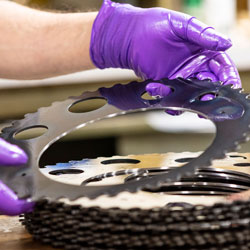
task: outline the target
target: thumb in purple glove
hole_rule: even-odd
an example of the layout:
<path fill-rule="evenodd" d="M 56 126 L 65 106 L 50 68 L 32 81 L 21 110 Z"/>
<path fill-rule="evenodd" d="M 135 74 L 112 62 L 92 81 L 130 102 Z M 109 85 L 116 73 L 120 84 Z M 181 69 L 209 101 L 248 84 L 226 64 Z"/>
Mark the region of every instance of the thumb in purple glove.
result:
<path fill-rule="evenodd" d="M 11 215 L 18 215 L 22 213 L 31 211 L 34 205 L 34 203 L 33 203 L 28 200 L 19 200 L 15 193 L 0 181 L 0 214 Z M 15 145 L 10 144 L 2 139 L 0 137 L 0 165 L 11 166 L 15 166 L 24 164 L 27 162 L 28 158 L 24 151 Z M 0 166 L 0 170 L 1 172 L 1 168 Z"/>
<path fill-rule="evenodd" d="M 15 145 L 13 145 L 0 138 L 0 165 L 19 165 L 24 164 L 27 162 L 28 158 L 24 151 L 17 146 Z"/>

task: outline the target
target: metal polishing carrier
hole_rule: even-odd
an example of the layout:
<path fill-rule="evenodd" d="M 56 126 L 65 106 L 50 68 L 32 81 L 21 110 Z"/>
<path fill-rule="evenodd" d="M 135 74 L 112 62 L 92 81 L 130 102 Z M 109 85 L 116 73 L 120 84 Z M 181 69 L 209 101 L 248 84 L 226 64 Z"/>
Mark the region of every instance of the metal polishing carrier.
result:
<path fill-rule="evenodd" d="M 192 176 L 199 171 L 206 171 L 215 159 L 223 159 L 227 153 L 236 150 L 241 142 L 248 140 L 250 120 L 250 102 L 246 94 L 242 94 L 240 90 L 232 89 L 230 85 L 225 86 L 205 80 L 201 81 L 195 79 L 185 80 L 180 78 L 172 80 L 165 79 L 158 81 L 132 82 L 126 85 L 117 84 L 110 88 L 101 88 L 94 92 L 86 92 L 79 96 L 70 98 L 62 102 L 53 103 L 51 107 L 39 109 L 37 113 L 27 114 L 23 120 L 17 121 L 10 127 L 3 129 L 1 137 L 10 142 L 18 145 L 25 150 L 29 157 L 29 162 L 24 166 L 19 168 L 13 167 L 1 167 L 0 179 L 17 193 L 20 198 L 31 197 L 35 202 L 47 197 L 51 202 L 39 202 L 34 212 L 26 216 L 25 224 L 30 232 L 40 239 L 47 238 L 50 243 L 54 237 L 56 242 L 63 241 L 67 249 L 80 249 L 81 243 L 85 246 L 93 246 L 93 249 L 101 249 L 101 245 L 113 248 L 122 246 L 117 243 L 128 244 L 131 240 L 126 243 L 125 239 L 130 235 L 137 234 L 140 230 L 147 231 L 138 241 L 137 245 L 130 244 L 129 248 L 147 247 L 152 249 L 169 246 L 178 247 L 177 239 L 172 245 L 164 237 L 165 233 L 178 231 L 181 227 L 175 228 L 176 218 L 180 224 L 188 221 L 191 215 L 195 216 L 193 228 L 182 227 L 186 240 L 179 243 L 179 247 L 192 246 L 203 245 L 211 240 L 209 234 L 219 220 L 224 211 L 244 209 L 249 211 L 249 204 L 243 202 L 238 206 L 222 204 L 219 210 L 209 207 L 199 210 L 199 206 L 181 208 L 181 216 L 161 206 L 154 210 L 145 210 L 140 208 L 135 215 L 130 210 L 120 209 L 117 213 L 110 208 L 106 210 L 101 208 L 94 210 L 82 206 L 66 205 L 56 202 L 59 198 L 66 197 L 69 201 L 82 197 L 92 200 L 105 195 L 112 197 L 122 195 L 127 192 L 134 193 L 140 190 L 155 190 Z M 216 135 L 214 141 L 205 151 L 182 166 L 166 169 L 166 165 L 154 170 L 158 174 L 151 174 L 153 166 L 149 168 L 128 169 L 116 171 L 110 171 L 109 176 L 132 175 L 121 183 L 97 184 L 93 181 L 89 186 L 90 175 L 78 185 L 56 181 L 43 174 L 39 168 L 39 161 L 42 155 L 49 146 L 61 138 L 74 130 L 100 120 L 139 111 L 158 110 L 165 110 L 168 109 L 195 112 L 213 121 L 216 127 Z M 95 242 L 89 235 L 84 234 L 78 237 L 73 237 L 73 233 L 62 232 L 52 238 L 48 236 L 51 232 L 52 225 L 47 220 L 47 227 L 42 227 L 42 221 L 35 218 L 38 214 L 43 219 L 43 211 L 52 223 L 52 212 L 67 221 L 67 214 L 69 224 L 76 223 L 83 226 L 77 230 L 84 231 L 88 225 L 84 218 L 81 225 L 81 218 L 86 216 L 96 229 L 96 237 L 100 240 Z M 82 101 L 96 98 L 107 99 L 107 104 L 100 109 L 86 113 L 73 113 L 69 110 L 71 106 Z M 150 100 L 146 100 L 142 97 L 145 92 L 146 85 L 151 82 L 157 82 L 170 87 L 173 92 L 166 97 Z M 17 140 L 13 137 L 18 133 L 33 127 L 44 127 L 48 129 L 46 133 L 39 137 L 28 140 Z M 111 237 L 112 232 L 107 232 L 104 217 L 116 225 L 126 225 L 127 220 L 127 227 L 120 231 L 115 227 L 113 243 L 102 241 L 105 232 Z M 192 241 L 191 234 L 201 227 L 207 230 L 207 239 L 203 238 L 199 241 Z M 212 224 L 205 224 L 209 212 L 219 215 L 214 217 Z M 167 229 L 157 225 L 158 221 L 170 219 Z M 202 97 L 207 94 L 213 94 L 215 98 L 209 101 L 201 101 Z M 234 216 L 230 216 L 223 220 L 225 228 L 230 228 L 229 222 Z M 143 226 L 136 218 L 152 215 L 150 220 L 143 220 Z M 93 178 L 103 179 L 105 176 L 94 170 Z M 150 232 L 156 236 L 152 242 L 145 244 Z M 247 184 L 244 189 L 241 182 L 237 191 L 248 190 Z M 221 185 L 220 192 L 228 192 L 226 185 Z M 97 224 L 93 223 L 93 213 L 99 218 Z M 65 225 L 61 223 L 57 230 L 64 231 Z M 203 217 L 203 212 L 207 213 L 200 225 L 199 218 Z M 162 229 L 164 235 L 156 233 Z M 35 223 L 37 219 L 42 229 Z M 86 243 L 90 238 L 92 245 Z M 96 226 L 102 223 L 102 229 Z M 227 239 L 227 235 L 223 235 L 222 239 Z M 137 194 L 130 194 L 132 199 Z M 248 175 L 245 179 L 241 176 L 248 183 Z M 190 234 L 185 235 L 186 229 Z M 245 219 L 244 226 L 248 225 Z M 162 243 L 157 246 L 157 241 Z M 174 220 L 171 216 L 177 216 Z M 218 224 L 219 230 L 222 224 Z M 230 175 L 230 171 L 225 174 Z M 85 210 L 87 214 L 82 214 Z M 243 242 L 247 239 L 243 237 Z M 163 237 L 160 241 L 158 237 Z"/>

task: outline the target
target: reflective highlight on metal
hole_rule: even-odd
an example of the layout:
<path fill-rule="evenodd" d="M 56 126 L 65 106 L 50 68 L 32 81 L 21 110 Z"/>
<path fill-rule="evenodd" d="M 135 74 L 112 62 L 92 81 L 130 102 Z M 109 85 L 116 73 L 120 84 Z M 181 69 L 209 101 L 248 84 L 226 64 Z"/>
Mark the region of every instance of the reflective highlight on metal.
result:
<path fill-rule="evenodd" d="M 31 197 L 35 200 L 44 197 L 55 199 L 66 197 L 72 200 L 82 197 L 88 197 L 92 199 L 104 194 L 114 196 L 124 191 L 135 192 L 144 188 L 156 188 L 169 181 L 177 181 L 184 176 L 189 176 L 193 174 L 197 168 L 210 166 L 213 159 L 217 159 L 224 158 L 226 152 L 233 150 L 242 142 L 246 140 L 249 132 L 250 117 L 249 102 L 246 95 L 240 93 L 240 90 L 235 90 L 228 86 L 223 86 L 218 83 L 214 83 L 207 81 L 177 79 L 173 80 L 164 79 L 158 82 L 167 85 L 172 89 L 172 93 L 168 96 L 160 99 L 152 100 L 145 100 L 141 97 L 145 92 L 146 85 L 155 81 L 150 80 L 143 82 L 132 82 L 126 85 L 117 84 L 110 88 L 101 88 L 94 92 L 86 92 L 77 97 L 72 97 L 62 102 L 54 102 L 51 107 L 45 108 L 40 108 L 37 113 L 27 114 L 24 119 L 13 123 L 12 127 L 6 128 L 2 131 L 1 137 L 10 142 L 18 145 L 25 150 L 29 157 L 29 162 L 24 166 L 19 168 L 11 167 L 1 167 L 0 179 L 17 193 L 20 198 Z M 62 137 L 74 130 L 99 120 L 138 111 L 156 110 L 157 109 L 170 109 L 195 112 L 213 121 L 217 129 L 217 133 L 212 145 L 208 147 L 203 154 L 189 162 L 182 167 L 163 174 L 153 176 L 149 178 L 137 180 L 115 185 L 104 185 L 78 186 L 56 182 L 48 178 L 41 173 L 39 169 L 39 160 L 44 151 L 53 143 Z M 109 103 L 97 110 L 86 113 L 70 113 L 69 108 L 77 102 L 94 98 L 105 98 Z M 28 140 L 17 140 L 13 137 L 19 132 L 36 126 L 44 126 L 49 130 L 42 136 Z M 202 101 L 200 97 L 211 93 L 215 95 L 215 99 L 208 101 Z"/>

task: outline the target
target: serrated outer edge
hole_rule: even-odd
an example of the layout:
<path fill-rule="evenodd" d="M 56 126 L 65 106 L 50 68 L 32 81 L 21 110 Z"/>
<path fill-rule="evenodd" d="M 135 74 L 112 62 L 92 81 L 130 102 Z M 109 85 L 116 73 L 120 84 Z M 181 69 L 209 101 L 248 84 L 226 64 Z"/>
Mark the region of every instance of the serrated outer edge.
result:
<path fill-rule="evenodd" d="M 216 157 L 211 156 L 208 160 L 201 162 L 203 164 L 195 165 L 193 161 L 185 165 L 177 171 L 173 170 L 169 173 L 164 175 L 154 177 L 147 181 L 143 180 L 132 182 L 127 186 L 122 184 L 119 189 L 116 185 L 102 187 L 98 186 L 94 190 L 87 194 L 83 194 L 67 195 L 55 195 L 54 197 L 50 195 L 51 198 L 56 199 L 67 197 L 71 199 L 71 200 L 75 200 L 83 196 L 87 196 L 91 199 L 94 199 L 99 196 L 104 195 L 115 196 L 122 192 L 131 192 L 133 193 L 138 191 L 145 187 L 150 188 L 154 188 L 155 186 L 159 186 L 167 180 L 176 181 L 187 174 L 193 174 L 198 167 L 208 167 L 213 160 L 223 158 L 225 157 L 225 153 L 236 148 L 235 144 L 230 146 L 220 152 L 219 155 L 217 151 Z M 50 107 L 46 108 L 40 108 L 37 113 L 32 113 L 27 115 L 24 119 L 19 122 L 14 124 L 13 126 L 3 130 L 3 135 L 7 133 L 8 138 L 8 134 L 14 131 L 27 120 L 32 119 L 32 117 L 39 112 L 47 111 L 59 106 L 59 107 L 66 102 L 70 100 L 72 101 L 72 98 L 65 101 L 59 102 L 54 102 Z M 240 101 L 245 104 L 245 111 L 249 111 L 249 104 L 244 94 L 240 94 L 240 92 L 235 90 L 231 90 L 231 92 L 227 90 L 227 94 L 239 97 Z M 97 91 L 93 92 L 86 92 L 82 95 L 77 97 L 72 97 L 77 101 L 82 98 L 86 97 L 86 95 L 94 96 L 98 97 L 98 92 Z M 237 132 L 237 135 L 243 135 L 239 139 L 232 142 L 236 143 L 240 142 L 245 139 L 244 135 L 249 132 L 249 128 L 241 132 Z M 43 194 L 41 190 L 37 190 L 38 192 L 32 198 L 38 199 L 46 197 L 46 187 Z M 41 174 L 38 168 L 36 175 L 38 175 L 40 179 L 45 177 Z M 196 160 L 207 154 L 207 149 L 202 155 L 196 158 Z M 242 119 L 238 119 L 239 125 Z M 78 189 L 80 188 L 75 186 L 74 189 Z M 91 120 L 86 123 L 94 122 Z M 250 123 L 248 119 L 248 124 Z M 45 179 L 48 180 L 48 178 Z"/>

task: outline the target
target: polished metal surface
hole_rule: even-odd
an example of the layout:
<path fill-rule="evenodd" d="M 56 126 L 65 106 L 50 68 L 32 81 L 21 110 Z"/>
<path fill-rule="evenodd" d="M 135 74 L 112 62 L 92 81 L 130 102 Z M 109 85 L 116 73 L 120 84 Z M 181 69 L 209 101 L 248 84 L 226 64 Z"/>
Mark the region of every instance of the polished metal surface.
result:
<path fill-rule="evenodd" d="M 125 85 L 118 84 L 110 88 L 102 88 L 94 92 L 86 92 L 77 97 L 72 97 L 62 102 L 54 102 L 51 107 L 44 108 L 40 108 L 37 113 L 27 114 L 23 120 L 14 122 L 12 126 L 3 130 L 1 137 L 12 143 L 16 144 L 23 148 L 29 156 L 29 162 L 24 166 L 19 168 L 13 167 L 3 167 L 0 173 L 0 179 L 17 193 L 20 198 L 30 197 L 34 200 L 44 197 L 55 199 L 66 197 L 72 200 L 82 197 L 88 197 L 92 199 L 104 194 L 114 196 L 124 191 L 135 192 L 144 188 L 156 188 L 169 181 L 177 181 L 182 177 L 193 175 L 198 167 L 200 169 L 211 165 L 212 160 L 224 158 L 226 152 L 236 149 L 240 143 L 248 139 L 250 119 L 250 103 L 245 94 L 241 94 L 239 90 L 232 89 L 231 86 L 223 86 L 217 83 L 205 81 L 177 79 L 173 80 L 165 79 L 157 82 L 170 86 L 174 91 L 168 96 L 160 99 L 152 100 L 145 100 L 141 97 L 145 92 L 145 88 L 148 83 L 153 81 L 146 81 L 141 83 L 135 82 Z M 137 180 L 115 185 L 85 185 L 79 186 L 56 182 L 43 175 L 39 169 L 39 160 L 46 149 L 57 140 L 74 130 L 92 123 L 99 120 L 138 111 L 159 110 L 171 109 L 194 112 L 200 114 L 214 122 L 217 131 L 216 136 L 212 144 L 198 157 L 179 168 L 175 168 L 168 172 L 163 174 L 153 176 L 149 178 Z M 86 113 L 73 113 L 69 111 L 70 107 L 78 102 L 97 98 L 107 99 L 107 104 L 100 109 Z M 30 140 L 18 140 L 14 138 L 16 133 L 34 127 L 43 127 L 47 128 L 47 132 L 41 136 Z M 217 98 L 209 101 L 201 101 L 201 96 L 212 92 Z"/>

